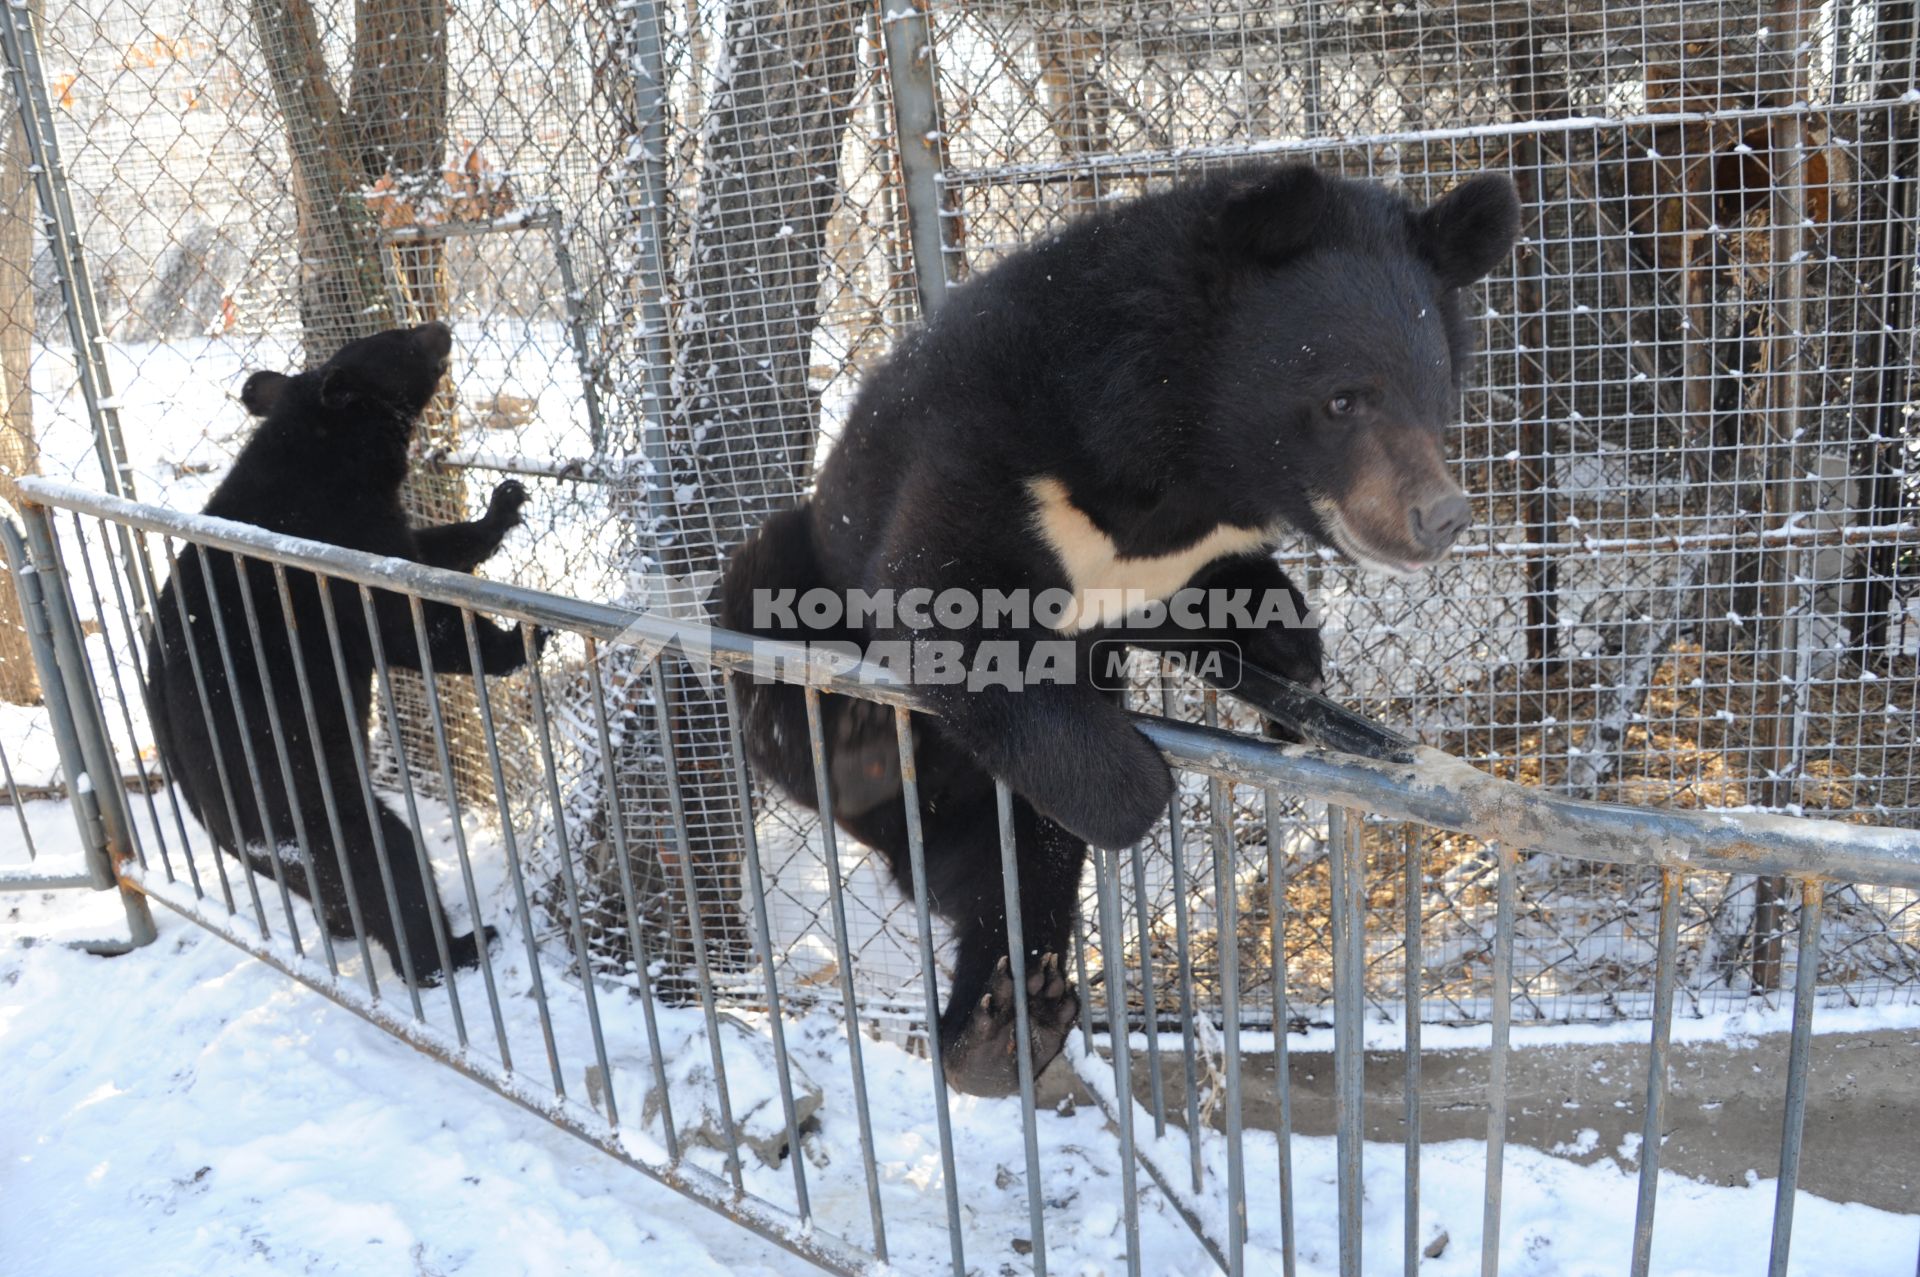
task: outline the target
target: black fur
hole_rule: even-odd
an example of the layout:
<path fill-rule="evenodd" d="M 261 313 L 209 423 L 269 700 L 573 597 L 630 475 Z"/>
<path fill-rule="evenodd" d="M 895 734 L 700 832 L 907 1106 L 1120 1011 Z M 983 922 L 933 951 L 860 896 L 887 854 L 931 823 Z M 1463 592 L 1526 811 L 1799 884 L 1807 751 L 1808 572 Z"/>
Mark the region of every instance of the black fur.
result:
<path fill-rule="evenodd" d="M 188 545 L 157 603 L 158 642 L 151 643 L 146 692 L 160 757 L 195 815 L 222 848 L 267 873 L 279 848 L 288 887 L 311 899 L 331 935 L 351 937 L 356 904 L 367 932 L 416 983 L 435 983 L 444 971 L 429 912 L 441 913 L 437 893 L 410 827 L 362 785 L 352 750 L 367 737 L 376 657 L 357 587 L 336 580 L 329 589 L 339 633 L 347 704 L 343 702 L 317 581 L 304 571 L 287 573 L 295 627 L 289 633 L 271 566 L 249 559 L 244 587 L 262 638 L 256 658 L 242 589 L 231 556 Z M 452 337 L 444 325 L 430 324 L 353 341 L 320 367 L 297 375 L 255 372 L 242 390 L 242 403 L 263 419 L 206 506 L 206 513 L 291 535 L 465 572 L 485 561 L 519 522 L 525 489 L 511 480 L 495 488 L 483 519 L 420 530 L 410 526 L 400 504 L 412 433 L 446 370 Z M 376 632 L 389 665 L 418 670 L 423 663 L 408 603 L 402 596 L 375 592 Z M 437 672 L 472 672 L 460 612 L 431 602 L 424 607 L 428 654 Z M 506 673 L 525 664 L 520 633 L 475 620 L 484 673 Z M 479 957 L 475 936 L 448 937 L 452 964 L 470 967 Z M 299 689 L 302 671 L 311 694 L 316 731 L 310 730 Z M 247 763 L 249 748 L 258 768 L 264 818 Z M 286 772 L 271 729 L 270 704 L 277 715 Z M 327 815 L 325 791 L 333 795 L 339 827 Z M 197 689 L 195 664 L 207 693 L 204 707 Z M 379 850 L 384 850 L 392 883 L 381 872 Z M 303 844 L 309 860 L 285 854 Z M 222 638 L 235 676 L 227 678 Z"/>
<path fill-rule="evenodd" d="M 1504 177 L 1477 177 L 1423 212 L 1378 187 L 1325 177 L 1303 166 L 1231 171 L 1104 212 L 1013 255 L 958 290 L 870 376 L 807 504 L 772 518 L 731 560 L 721 614 L 727 626 L 792 640 L 1012 640 L 1024 652 L 1051 634 L 1034 627 L 824 632 L 755 624 L 755 590 L 1046 589 L 1068 585 L 1064 563 L 1037 530 L 1034 480 L 1053 480 L 1126 559 L 1155 558 L 1196 545 L 1222 526 L 1253 530 L 1255 544 L 1200 567 L 1190 584 L 1300 597 L 1268 552 L 1284 528 L 1297 529 L 1367 563 L 1406 571 L 1439 558 L 1467 521 L 1466 498 L 1447 475 L 1440 434 L 1452 419 L 1468 340 L 1458 292 L 1506 256 L 1518 229 L 1518 201 Z M 1112 696 L 1081 679 L 1014 690 L 922 685 L 914 724 L 931 899 L 959 933 L 953 992 L 938 1026 L 951 1084 L 980 1093 L 1006 1092 L 1015 1082 L 994 776 L 1012 788 L 1037 1064 L 1057 1054 L 1078 1005 L 1058 971 L 1069 946 L 1086 844 L 1120 848 L 1140 839 L 1166 810 L 1173 788 L 1168 768 Z M 823 698 L 835 819 L 888 857 L 899 882 L 908 882 L 906 832 L 891 714 L 843 697 Z M 1211 632 L 1115 625 L 1076 635 L 1081 662 L 1101 638 L 1193 654 L 1232 641 L 1250 665 L 1311 684 L 1320 676 L 1318 631 L 1294 627 Z M 799 690 L 742 681 L 748 747 L 755 764 L 797 800 L 818 806 Z"/>

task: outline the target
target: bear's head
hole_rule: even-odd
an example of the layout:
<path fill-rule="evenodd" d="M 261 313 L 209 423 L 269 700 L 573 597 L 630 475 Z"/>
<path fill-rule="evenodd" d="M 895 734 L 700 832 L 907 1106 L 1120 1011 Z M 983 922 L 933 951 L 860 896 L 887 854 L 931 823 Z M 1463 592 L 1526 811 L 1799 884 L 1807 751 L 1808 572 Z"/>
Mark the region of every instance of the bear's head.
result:
<path fill-rule="evenodd" d="M 270 371 L 253 372 L 242 387 L 241 402 L 255 417 L 271 417 L 284 404 L 298 403 L 336 413 L 366 414 L 373 421 L 398 421 L 410 430 L 432 399 L 451 362 L 452 334 L 446 325 L 435 322 L 409 328 L 389 330 L 350 342 L 317 368 L 294 375 Z"/>
<path fill-rule="evenodd" d="M 1440 559 L 1472 520 L 1469 499 L 1448 472 L 1443 433 L 1453 423 L 1469 344 L 1461 292 L 1508 257 L 1518 233 L 1520 207 L 1513 185 L 1505 176 L 1483 175 L 1468 180 L 1423 210 L 1377 186 L 1327 177 L 1303 165 L 1244 172 L 1228 183 L 1209 230 L 1208 250 L 1217 260 L 1213 368 L 1201 431 L 1234 523 L 1295 526 L 1363 566 L 1408 573 Z"/>

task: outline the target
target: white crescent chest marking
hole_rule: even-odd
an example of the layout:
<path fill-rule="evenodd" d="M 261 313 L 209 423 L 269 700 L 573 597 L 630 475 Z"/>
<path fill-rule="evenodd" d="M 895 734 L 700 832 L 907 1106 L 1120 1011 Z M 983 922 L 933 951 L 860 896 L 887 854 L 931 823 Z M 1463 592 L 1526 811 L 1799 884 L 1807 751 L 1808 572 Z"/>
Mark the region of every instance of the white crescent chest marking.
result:
<path fill-rule="evenodd" d="M 1053 478 L 1037 478 L 1027 484 L 1035 502 L 1033 524 L 1063 565 L 1077 605 L 1073 622 L 1060 630 L 1069 633 L 1123 619 L 1130 605 L 1166 600 L 1188 583 L 1199 570 L 1218 559 L 1262 549 L 1274 543 L 1271 529 L 1220 525 L 1191 546 L 1158 557 L 1126 557 L 1083 511 L 1073 505 L 1065 486 Z"/>

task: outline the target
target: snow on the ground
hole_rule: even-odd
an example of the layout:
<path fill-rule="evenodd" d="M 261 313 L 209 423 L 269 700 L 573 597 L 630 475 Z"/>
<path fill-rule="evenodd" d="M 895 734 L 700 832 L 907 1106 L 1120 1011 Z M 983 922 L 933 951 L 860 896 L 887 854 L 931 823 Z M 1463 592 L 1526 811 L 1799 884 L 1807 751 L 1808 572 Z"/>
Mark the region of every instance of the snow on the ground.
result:
<path fill-rule="evenodd" d="M 514 1107 L 162 908 L 158 944 L 122 958 L 93 958 L 57 942 L 115 932 L 122 925 L 113 895 L 69 891 L 0 897 L 0 1273 L 332 1273 L 803 1272 L 807 1266 Z M 1582 1165 L 1523 1147 L 1507 1153 L 1503 1271 L 1518 1275 L 1618 1273 L 1626 1268 L 1635 1185 L 1629 1164 Z M 927 1062 L 884 1041 L 862 1043 L 888 1234 L 898 1272 L 942 1272 L 947 1261 L 944 1197 Z M 1113 1272 L 1124 1254 L 1118 1141 L 1092 1106 L 1039 1118 L 1051 1271 Z M 976 1272 L 1026 1271 L 1027 1210 L 1018 1103 L 952 1098 L 967 1260 Z M 860 1244 L 870 1235 L 846 1037 L 831 1013 L 819 1010 L 789 1025 L 789 1048 L 826 1096 L 818 1130 L 803 1141 L 812 1200 L 822 1227 Z M 1774 1185 L 1715 1187 L 1664 1176 L 1655 1271 L 1672 1274 L 1747 1274 L 1763 1267 Z M 1912 1272 L 1915 1219 L 1801 1195 L 1794 1272 L 1811 1277 Z M 1478 1272 L 1485 1145 L 1463 1140 L 1424 1149 L 1421 1236 L 1451 1239 L 1422 1269 L 1439 1277 Z M 498 846 L 473 829 L 485 909 L 503 930 L 495 967 L 523 1080 L 546 1084 L 527 981 L 524 929 L 504 909 Z M 641 1157 L 657 1156 L 661 1133 L 638 1100 L 648 1052 L 639 1006 L 616 989 L 599 990 L 628 1144 Z M 1294 1140 L 1301 1273 L 1333 1272 L 1337 1258 L 1333 1141 Z M 1373 1144 L 1366 1155 L 1368 1269 L 1399 1266 L 1401 1150 Z M 1270 1134 L 1246 1133 L 1251 1272 L 1278 1272 L 1277 1147 Z M 1209 1263 L 1145 1173 L 1139 1175 L 1143 1272 L 1204 1273 Z M 579 1095 L 590 1056 L 579 987 L 551 951 L 542 962 L 568 1091 Z M 678 1059 L 700 1044 L 697 1010 L 662 1008 L 662 1045 Z M 45 855 L 65 861 L 73 852 L 58 803 L 30 812 Z M 790 1168 L 749 1162 L 748 1191 L 790 1207 Z M 477 1044 L 489 1036 L 477 972 L 458 982 Z M 0 863 L 18 863 L 17 829 L 0 825 Z M 459 892 L 450 859 L 442 863 L 442 890 L 457 911 Z M 1223 1184 L 1226 1148 L 1215 1136 L 1205 1153 Z M 429 1019 L 445 1027 L 445 994 L 427 996 Z M 1159 1150 L 1163 1166 L 1185 1165 L 1178 1139 Z M 740 1069 L 736 1106 L 756 1090 L 751 1068 Z M 694 1148 L 691 1160 L 718 1173 L 718 1152 Z M 698 1108 L 695 1095 L 679 1092 L 676 1109 Z"/>

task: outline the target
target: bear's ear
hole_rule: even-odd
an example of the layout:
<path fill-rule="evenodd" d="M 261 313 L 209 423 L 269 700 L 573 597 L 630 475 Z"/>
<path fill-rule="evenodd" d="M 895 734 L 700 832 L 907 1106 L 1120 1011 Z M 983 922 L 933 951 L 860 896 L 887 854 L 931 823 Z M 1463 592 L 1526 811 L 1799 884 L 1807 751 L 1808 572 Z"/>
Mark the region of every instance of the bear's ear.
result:
<path fill-rule="evenodd" d="M 351 377 L 338 367 L 326 367 L 321 370 L 319 379 L 318 396 L 321 406 L 329 408 L 340 408 L 349 405 L 356 397 Z"/>
<path fill-rule="evenodd" d="M 240 393 L 241 402 L 251 415 L 258 417 L 267 417 L 273 411 L 290 379 L 286 374 L 272 371 L 258 371 L 249 376 Z"/>
<path fill-rule="evenodd" d="M 1226 253 L 1250 258 L 1264 265 L 1277 265 L 1301 251 L 1320 227 L 1326 208 L 1327 184 L 1317 171 L 1306 165 L 1288 165 L 1245 180 L 1232 189 L 1216 218 L 1217 240 Z"/>
<path fill-rule="evenodd" d="M 1414 217 L 1414 236 L 1417 247 L 1447 287 L 1465 287 L 1486 275 L 1509 255 L 1519 232 L 1520 202 L 1512 181 L 1506 175 L 1489 173 L 1475 176 Z"/>

